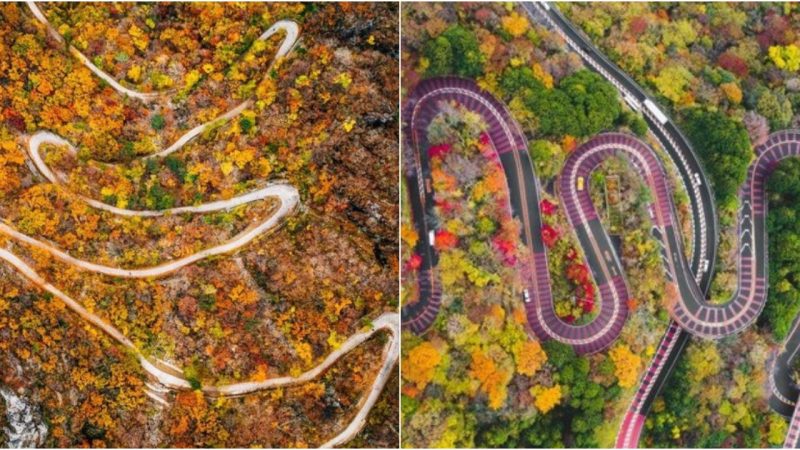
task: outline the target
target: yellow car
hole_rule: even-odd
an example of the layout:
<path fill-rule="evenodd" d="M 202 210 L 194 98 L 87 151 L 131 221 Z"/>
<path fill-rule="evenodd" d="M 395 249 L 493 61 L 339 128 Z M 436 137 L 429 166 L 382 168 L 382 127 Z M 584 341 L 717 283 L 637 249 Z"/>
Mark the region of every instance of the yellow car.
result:
<path fill-rule="evenodd" d="M 577 180 L 577 189 L 578 191 L 582 191 L 584 188 L 584 177 L 578 177 Z"/>

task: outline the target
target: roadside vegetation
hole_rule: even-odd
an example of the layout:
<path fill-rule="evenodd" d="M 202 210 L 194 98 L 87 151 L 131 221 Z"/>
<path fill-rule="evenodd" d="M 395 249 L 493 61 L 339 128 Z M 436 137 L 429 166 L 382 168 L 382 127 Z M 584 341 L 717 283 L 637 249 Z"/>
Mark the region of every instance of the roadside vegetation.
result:
<path fill-rule="evenodd" d="M 144 267 L 183 257 L 226 240 L 274 212 L 276 203 L 268 200 L 214 214 L 139 218 L 103 213 L 80 200 L 80 194 L 119 208 L 160 210 L 227 199 L 280 179 L 298 188 L 302 205 L 282 226 L 233 255 L 201 261 L 165 278 L 120 280 L 75 269 L 31 247 L 1 236 L 0 241 L 49 281 L 121 331 L 149 358 L 166 360 L 183 369 L 194 390 L 168 395 L 164 409 L 146 396 L 146 378 L 136 359 L 70 311 L 56 298 L 37 289 L 5 263 L 0 270 L 0 382 L 42 405 L 49 431 L 43 447 L 221 447 L 318 445 L 338 433 L 354 414 L 380 366 L 383 342 L 379 336 L 345 357 L 311 383 L 230 399 L 205 398 L 196 388 L 218 383 L 294 376 L 315 366 L 372 318 L 396 309 L 397 254 L 397 6 L 389 4 L 107 4 L 41 5 L 43 11 L 62 37 L 125 87 L 164 95 L 149 104 L 118 94 L 47 33 L 23 3 L 0 4 L 0 214 L 4 223 L 81 259 L 113 266 Z M 68 180 L 63 187 L 47 183 L 26 164 L 25 136 L 46 128 L 76 145 L 76 156 L 55 145 L 42 148 L 46 162 Z M 355 445 L 396 447 L 397 393 L 388 390 Z M 280 18 L 299 22 L 303 39 L 286 58 L 271 65 L 283 34 L 262 41 L 255 39 Z M 216 122 L 195 139 L 167 158 L 141 158 L 169 146 L 192 127 L 212 120 L 246 100 L 252 101 L 234 120 Z"/>
<path fill-rule="evenodd" d="M 736 258 L 737 191 L 745 177 L 748 164 L 755 158 L 754 149 L 765 141 L 769 133 L 800 126 L 800 55 L 796 31 L 800 18 L 796 4 L 721 3 L 661 4 L 657 3 L 584 5 L 575 3 L 561 5 L 571 20 L 582 28 L 607 56 L 653 94 L 678 123 L 701 158 L 714 189 L 722 231 L 711 294 L 712 301 L 723 302 L 731 298 L 736 282 Z M 765 405 L 765 358 L 783 341 L 798 312 L 794 243 L 796 230 L 798 162 L 792 160 L 781 163 L 768 182 L 769 284 L 767 304 L 755 328 L 715 344 L 692 342 L 647 423 L 644 445 L 656 446 L 759 447 L 780 445 L 787 425 Z M 719 386 L 723 394 L 720 400 L 711 399 Z"/>
<path fill-rule="evenodd" d="M 773 333 L 777 341 L 785 338 L 800 311 L 800 263 L 797 257 L 800 244 L 800 212 L 797 207 L 800 202 L 800 161 L 792 159 L 780 163 L 767 182 L 768 205 L 767 229 L 769 241 L 769 260 L 770 300 L 765 307 L 761 320 Z"/>
<path fill-rule="evenodd" d="M 642 206 L 648 197 L 624 161 L 608 162 L 587 182 L 605 225 L 620 238 L 621 256 L 634 296 L 629 304 L 631 315 L 619 340 L 609 349 L 591 356 L 577 356 L 570 347 L 554 342 L 540 342 L 530 333 L 524 313 L 518 262 L 523 255 L 516 221 L 511 221 L 504 176 L 481 143 L 482 123 L 456 105 L 443 105 L 443 114 L 427 131 L 432 146 L 420 150 L 431 155 L 437 216 L 441 230 L 435 237 L 441 256 L 439 271 L 443 285 L 443 306 L 433 327 L 420 337 L 404 331 L 401 390 L 404 446 L 567 447 L 613 446 L 619 422 L 648 359 L 652 356 L 668 320 L 663 304 L 663 273 L 656 243 L 649 235 L 649 220 Z M 559 37 L 510 4 L 432 4 L 411 4 L 403 7 L 403 93 L 408 95 L 421 78 L 452 75 L 470 77 L 506 105 L 529 138 L 528 146 L 536 173 L 543 188 L 541 208 L 557 316 L 576 324 L 590 322 L 600 307 L 598 294 L 553 186 L 568 154 L 597 132 L 623 131 L 647 138 L 644 119 L 622 103 L 614 87 L 583 65 L 578 56 L 566 50 Z M 402 267 L 414 267 L 413 247 L 417 240 L 408 211 L 403 211 Z M 403 277 L 402 302 L 415 301 L 414 271 Z M 617 181 L 612 205 L 606 199 L 607 176 Z M 685 220 L 685 202 L 677 206 Z"/>

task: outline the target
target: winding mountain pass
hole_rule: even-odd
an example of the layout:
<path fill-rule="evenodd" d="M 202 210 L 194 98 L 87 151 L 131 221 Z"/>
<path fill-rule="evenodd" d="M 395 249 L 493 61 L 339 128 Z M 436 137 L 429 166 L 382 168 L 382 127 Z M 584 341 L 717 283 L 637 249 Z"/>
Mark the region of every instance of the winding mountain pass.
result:
<path fill-rule="evenodd" d="M 689 197 L 691 208 L 692 235 L 690 240 L 691 268 L 702 291 L 707 294 L 710 289 L 719 237 L 717 216 L 710 184 L 697 156 L 688 141 L 677 126 L 657 105 L 644 89 L 600 51 L 585 34 L 565 17 L 552 2 L 522 2 L 521 6 L 533 21 L 540 20 L 560 35 L 570 49 L 578 54 L 587 65 L 605 78 L 617 89 L 621 96 L 634 110 L 641 111 L 651 134 L 667 152 Z M 625 447 L 635 445 L 638 441 L 645 417 L 655 399 L 667 381 L 690 337 L 680 326 L 671 322 L 656 351 L 656 356 L 652 359 L 629 407 L 619 435 L 625 438 L 616 445 Z"/>
<path fill-rule="evenodd" d="M 522 259 L 520 273 L 526 288 L 522 295 L 529 324 L 539 339 L 554 339 L 573 346 L 580 353 L 597 352 L 607 347 L 616 339 L 627 317 L 627 291 L 618 258 L 613 260 L 614 268 L 599 263 L 591 264 L 602 300 L 600 312 L 593 322 L 578 327 L 562 321 L 555 314 L 544 243 L 541 236 L 541 219 L 538 206 L 540 200 L 538 180 L 535 176 L 527 147 L 527 141 L 505 107 L 490 95 L 480 90 L 473 81 L 454 77 L 427 79 L 420 83 L 409 97 L 404 110 L 404 125 L 406 149 L 413 152 L 414 167 L 407 170 L 407 185 L 419 187 L 411 195 L 412 210 L 415 225 L 420 236 L 429 236 L 436 227 L 427 150 L 427 127 L 439 111 L 442 101 L 455 101 L 483 118 L 487 125 L 490 144 L 497 154 L 505 173 L 510 196 L 512 215 L 522 223 L 521 239 L 530 252 Z M 440 303 L 441 290 L 435 275 L 435 266 L 438 259 L 432 240 L 419 239 L 416 250 L 423 260 L 419 286 L 420 298 L 403 308 L 403 324 L 416 332 L 423 332 L 435 319 Z M 601 243 L 595 240 L 590 229 L 575 229 L 585 249 L 596 250 L 587 254 L 590 262 L 613 247 L 605 232 Z"/>
<path fill-rule="evenodd" d="M 623 419 L 616 446 L 629 447 L 637 445 L 644 422 L 646 409 L 639 409 L 650 396 L 654 379 L 666 368 L 671 368 L 677 361 L 675 349 L 686 344 L 677 338 L 682 331 L 702 338 L 715 339 L 736 334 L 754 323 L 766 303 L 767 275 L 765 181 L 780 161 L 786 158 L 800 156 L 800 132 L 789 131 L 773 133 L 765 143 L 756 149 L 757 157 L 752 163 L 740 194 L 737 290 L 728 302 L 718 305 L 707 302 L 687 259 L 669 183 L 663 164 L 653 150 L 635 137 L 620 133 L 603 133 L 592 138 L 570 154 L 559 178 L 559 191 L 567 217 L 581 245 L 602 299 L 600 314 L 591 323 L 580 326 L 568 325 L 556 316 L 553 305 L 545 247 L 542 242 L 538 184 L 527 150 L 526 140 L 505 107 L 470 80 L 451 77 L 424 79 L 412 92 L 404 110 L 405 151 L 413 153 L 406 174 L 410 189 L 413 219 L 421 236 L 429 236 L 436 227 L 425 133 L 430 123 L 441 110 L 443 102 L 455 102 L 484 118 L 491 145 L 499 157 L 506 176 L 512 215 L 522 223 L 521 239 L 527 250 L 518 266 L 525 290 L 522 297 L 531 329 L 539 340 L 554 339 L 570 345 L 579 353 L 591 353 L 607 348 L 619 334 L 627 316 L 628 293 L 621 265 L 608 235 L 600 221 L 587 187 L 580 187 L 579 179 L 590 181 L 592 172 L 607 158 L 623 156 L 651 191 L 653 198 L 647 209 L 652 223 L 652 234 L 660 244 L 672 319 L 662 343 L 643 377 L 642 388 L 636 393 L 632 407 Z M 435 297 L 426 283 L 435 279 L 436 254 L 433 240 L 420 239 L 416 249 L 423 258 L 426 277 L 419 279 L 419 298 L 404 308 L 404 325 L 419 334 L 433 322 L 441 302 L 441 289 Z M 795 410 L 798 388 L 788 381 L 788 366 L 800 345 L 799 327 L 796 322 L 786 346 L 792 351 L 782 354 L 776 365 L 770 403 L 778 412 L 790 416 Z M 799 420 L 796 413 L 786 442 L 796 444 Z"/>
<path fill-rule="evenodd" d="M 188 256 L 153 267 L 129 268 L 105 266 L 76 258 L 48 243 L 22 233 L 7 223 L 0 221 L 0 232 L 21 244 L 42 250 L 63 262 L 85 270 L 115 277 L 132 278 L 151 278 L 167 276 L 188 265 L 213 256 L 233 253 L 257 238 L 266 234 L 279 225 L 284 217 L 294 211 L 300 199 L 297 189 L 287 183 L 276 182 L 232 198 L 198 205 L 161 210 L 132 210 L 120 208 L 80 195 L 78 197 L 94 208 L 123 216 L 158 217 L 173 214 L 199 214 L 229 210 L 238 206 L 274 198 L 280 202 L 278 209 L 258 223 L 254 224 L 222 244 L 202 250 Z M 316 366 L 297 376 L 286 376 L 259 381 L 249 381 L 219 385 L 201 386 L 202 393 L 212 397 L 238 397 L 254 392 L 305 383 L 318 377 L 341 358 L 371 338 L 377 333 L 386 332 L 389 338 L 383 349 L 382 365 L 368 392 L 359 402 L 357 412 L 346 428 L 320 446 L 331 447 L 343 444 L 353 438 L 364 426 L 368 415 L 393 372 L 400 351 L 398 314 L 387 312 L 374 319 L 368 327 L 348 338 Z M 181 369 L 167 361 L 149 359 L 124 334 L 102 318 L 89 311 L 77 300 L 71 297 L 45 279 L 23 259 L 7 248 L 0 251 L 0 259 L 12 267 L 33 284 L 57 298 L 84 320 L 102 331 L 134 354 L 152 381 L 148 383 L 147 395 L 158 403 L 167 404 L 162 395 L 170 391 L 192 389 Z M 75 146 L 62 137 L 48 131 L 41 131 L 22 139 L 31 162 L 45 180 L 64 189 L 70 189 L 66 175 L 54 171 L 46 164 L 39 148 L 44 144 L 64 146 L 75 155 Z M 211 124 L 233 119 L 253 103 L 247 100 L 235 108 L 212 121 L 199 125 L 186 133 L 170 146 L 144 158 L 161 158 L 180 149 L 199 135 Z M 285 56 L 295 45 L 299 32 L 297 24 L 290 21 L 279 21 L 258 38 L 264 40 L 281 31 L 286 34 L 273 62 Z M 158 94 L 137 92 L 124 87 L 107 74 L 96 67 L 76 49 L 70 46 L 70 51 L 95 74 L 106 81 L 121 94 L 144 101 L 151 101 L 157 98 Z M 29 1 L 28 5 L 35 17 L 47 27 L 49 33 L 63 44 L 63 39 L 51 26 L 36 4 Z"/>
<path fill-rule="evenodd" d="M 693 233 L 690 241 L 691 269 L 702 292 L 709 293 L 716 254 L 716 243 L 719 239 L 717 215 L 711 188 L 702 166 L 688 141 L 674 122 L 656 106 L 654 101 L 641 86 L 603 54 L 579 28 L 575 26 L 560 12 L 553 2 L 522 2 L 522 6 L 533 20 L 540 18 L 563 38 L 567 45 L 581 57 L 590 67 L 598 72 L 617 88 L 624 100 L 635 110 L 641 111 L 648 125 L 651 135 L 659 141 L 677 169 L 681 180 L 689 195 L 692 212 Z M 645 417 L 652 403 L 666 382 L 690 336 L 672 321 L 643 377 L 626 415 L 619 433 L 617 447 L 633 447 L 637 445 Z M 791 379 L 790 363 L 796 357 L 796 349 L 800 348 L 800 335 L 796 318 L 793 329 L 772 366 L 770 406 L 786 417 L 793 414 L 786 445 L 790 447 L 797 447 L 800 433 L 800 416 L 795 409 L 795 401 L 800 391 Z M 706 308 L 706 315 L 715 313 Z"/>

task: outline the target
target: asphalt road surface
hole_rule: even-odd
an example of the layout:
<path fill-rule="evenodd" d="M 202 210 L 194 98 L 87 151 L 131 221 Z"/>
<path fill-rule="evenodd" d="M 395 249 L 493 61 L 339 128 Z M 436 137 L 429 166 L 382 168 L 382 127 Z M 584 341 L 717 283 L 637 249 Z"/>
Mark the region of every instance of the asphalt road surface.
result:
<path fill-rule="evenodd" d="M 412 93 L 404 111 L 404 132 L 412 157 L 406 176 L 409 182 L 413 219 L 421 238 L 415 250 L 423 257 L 419 299 L 404 308 L 404 325 L 419 333 L 424 331 L 435 319 L 441 304 L 441 287 L 429 288 L 438 279 L 434 276 L 437 257 L 434 240 L 424 239 L 437 229 L 427 149 L 426 132 L 429 124 L 440 111 L 443 102 L 456 102 L 481 116 L 487 124 L 487 134 L 505 172 L 512 215 L 522 223 L 521 240 L 528 250 L 519 267 L 525 290 L 519 299 L 525 303 L 529 325 L 539 339 L 555 339 L 573 346 L 579 353 L 592 353 L 608 347 L 616 339 L 626 319 L 628 295 L 622 268 L 615 249 L 601 224 L 589 194 L 591 174 L 607 157 L 618 156 L 626 158 L 652 192 L 652 201 L 647 208 L 652 225 L 652 233 L 660 243 L 666 281 L 670 287 L 673 318 L 635 396 L 632 409 L 625 415 L 617 446 L 636 446 L 644 421 L 645 404 L 652 399 L 660 375 L 672 368 L 685 341 L 679 339 L 682 330 L 696 336 L 714 339 L 734 334 L 753 324 L 766 302 L 767 268 L 765 221 L 766 215 L 765 180 L 781 159 L 800 156 L 800 133 L 782 132 L 771 135 L 766 143 L 756 149 L 758 156 L 749 169 L 747 179 L 740 191 L 738 274 L 737 290 L 732 299 L 723 304 L 708 303 L 685 255 L 671 189 L 663 164 L 653 150 L 635 137 L 620 133 L 605 133 L 592 138 L 570 154 L 559 178 L 559 190 L 565 212 L 579 240 L 601 297 L 600 313 L 590 324 L 571 326 L 556 316 L 553 305 L 545 247 L 542 241 L 539 186 L 522 134 L 504 106 L 470 80 L 447 77 L 424 80 Z M 793 352 L 782 354 L 776 361 L 770 405 L 784 415 L 793 415 L 798 390 L 788 376 L 788 366 L 800 343 L 800 327 L 796 324 L 786 345 Z M 579 188 L 578 178 L 584 178 L 583 188 Z"/>
<path fill-rule="evenodd" d="M 200 214 L 231 209 L 237 206 L 272 198 L 280 202 L 280 207 L 269 216 L 249 227 L 224 243 L 157 266 L 131 269 L 101 265 L 74 257 L 45 241 L 23 234 L 10 225 L 0 222 L 0 233 L 24 245 L 31 246 L 80 269 L 116 277 L 139 278 L 153 278 L 166 276 L 189 264 L 214 256 L 232 253 L 278 226 L 286 215 L 294 211 L 300 199 L 298 191 L 290 184 L 276 182 L 229 199 L 191 206 L 160 210 L 132 210 L 120 208 L 80 195 L 80 199 L 94 208 L 123 216 L 158 217 L 170 214 Z M 389 333 L 389 338 L 383 349 L 382 365 L 368 391 L 360 401 L 355 414 L 345 428 L 319 445 L 326 448 L 342 445 L 354 437 L 365 425 L 369 412 L 377 401 L 386 383 L 393 374 L 400 351 L 398 313 L 387 312 L 375 318 L 369 326 L 353 334 L 317 365 L 298 375 L 215 385 L 203 385 L 200 391 L 211 397 L 238 397 L 255 392 L 305 383 L 317 378 L 341 358 L 371 338 L 377 333 Z M 168 361 L 152 358 L 142 352 L 118 329 L 49 282 L 24 260 L 9 249 L 1 248 L 0 259 L 42 290 L 47 291 L 89 324 L 102 331 L 133 354 L 149 377 L 146 394 L 160 405 L 168 404 L 168 392 L 193 388 L 182 370 Z M 45 181 L 66 189 L 71 189 L 68 177 L 51 169 L 40 153 L 40 145 L 45 144 L 64 146 L 75 155 L 76 149 L 72 143 L 53 133 L 42 131 L 22 139 L 26 146 L 29 160 Z M 189 131 L 167 148 L 143 158 L 162 158 L 180 149 L 199 135 L 211 124 L 229 120 L 239 115 L 253 102 L 246 100 L 238 106 L 214 120 L 200 125 Z M 121 95 L 148 102 L 159 98 L 162 94 L 143 93 L 126 88 L 96 66 L 71 45 L 68 50 L 96 75 L 107 82 Z M 285 56 L 295 45 L 299 31 L 298 25 L 291 21 L 282 20 L 277 22 L 258 38 L 264 40 L 279 32 L 285 32 L 285 37 L 273 60 Z M 47 27 L 49 33 L 60 43 L 64 43 L 63 39 L 47 20 L 44 13 L 32 1 L 27 4 L 34 16 Z"/>
<path fill-rule="evenodd" d="M 702 167 L 688 142 L 673 121 L 661 111 L 653 100 L 635 81 L 600 52 L 585 35 L 558 11 L 553 3 L 524 2 L 522 6 L 533 20 L 541 20 L 560 34 L 571 49 L 580 55 L 587 64 L 603 76 L 616 87 L 625 101 L 634 109 L 642 112 L 651 133 L 661 144 L 677 169 L 682 182 L 689 195 L 692 215 L 691 268 L 703 293 L 708 293 L 711 283 L 718 239 L 718 227 L 712 191 Z M 666 354 L 652 360 L 631 404 L 619 435 L 626 438 L 616 444 L 619 446 L 636 445 L 647 412 L 667 380 L 690 337 L 671 323 L 656 351 L 657 355 Z"/>

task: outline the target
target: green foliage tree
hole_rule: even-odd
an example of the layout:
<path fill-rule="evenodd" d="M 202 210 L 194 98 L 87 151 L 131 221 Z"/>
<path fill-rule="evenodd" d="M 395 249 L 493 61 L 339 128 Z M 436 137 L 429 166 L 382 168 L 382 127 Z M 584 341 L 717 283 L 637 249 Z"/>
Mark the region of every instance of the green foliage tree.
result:
<path fill-rule="evenodd" d="M 597 447 L 595 435 L 595 430 L 603 421 L 603 412 L 605 405 L 618 397 L 621 389 L 616 385 L 605 387 L 592 381 L 590 363 L 586 357 L 577 355 L 572 347 L 553 340 L 544 343 L 543 347 L 548 356 L 548 362 L 556 368 L 556 374 L 554 378 L 559 384 L 566 387 L 566 401 L 545 416 L 566 427 L 572 435 L 576 447 Z M 543 441 L 531 441 L 530 444 L 545 444 Z"/>
<path fill-rule="evenodd" d="M 553 177 L 557 175 L 564 162 L 564 153 L 560 146 L 547 140 L 534 140 L 529 147 L 530 154 L 538 177 L 545 179 Z"/>
<path fill-rule="evenodd" d="M 486 448 L 513 448 L 524 447 L 526 443 L 522 441 L 525 439 L 526 430 L 529 432 L 531 428 L 536 426 L 537 422 L 541 422 L 543 417 L 532 415 L 521 420 L 502 420 L 488 425 L 479 430 L 475 440 L 476 446 Z"/>
<path fill-rule="evenodd" d="M 800 204 L 800 160 L 791 159 L 781 163 L 767 181 L 767 190 L 769 198 L 767 225 L 769 240 L 769 286 L 767 303 L 759 320 L 771 330 L 777 341 L 781 341 L 786 337 L 794 319 L 800 311 L 800 262 L 796 256 L 800 250 L 800 223 L 797 205 Z"/>
<path fill-rule="evenodd" d="M 428 61 L 428 66 L 426 70 L 426 75 L 431 76 L 436 76 L 449 74 L 453 72 L 453 58 L 452 47 L 449 40 L 445 37 L 441 35 L 433 39 L 429 40 L 426 44 L 423 52 Z"/>
<path fill-rule="evenodd" d="M 652 426 L 645 429 L 645 439 L 675 447 L 683 447 L 680 434 L 675 435 L 674 428 L 686 427 L 698 414 L 699 404 L 697 397 L 690 394 L 691 383 L 689 379 L 691 368 L 687 358 L 680 358 L 674 371 L 666 384 L 662 393 L 656 400 L 660 405 L 663 401 L 664 408 L 652 415 Z"/>
<path fill-rule="evenodd" d="M 151 127 L 155 130 L 159 130 L 163 129 L 166 123 L 165 118 L 160 114 L 155 114 L 151 119 Z"/>
<path fill-rule="evenodd" d="M 629 125 L 631 129 L 637 136 L 642 137 L 646 136 L 648 129 L 647 123 L 642 116 L 637 115 L 634 119 Z"/>
<path fill-rule="evenodd" d="M 631 131 L 639 137 L 643 137 L 647 134 L 648 128 L 647 124 L 643 117 L 639 114 L 635 113 L 631 111 L 627 111 L 620 114 L 619 119 L 620 124 L 629 127 Z"/>
<path fill-rule="evenodd" d="M 621 106 L 618 100 L 617 92 L 612 85 L 595 72 L 585 70 L 581 70 L 561 80 L 559 84 L 559 89 L 564 91 L 570 99 L 570 105 L 574 110 L 580 130 L 575 136 L 589 136 L 610 128 L 617 119 L 621 112 Z"/>
<path fill-rule="evenodd" d="M 459 25 L 455 25 L 450 27 L 437 37 L 428 41 L 425 45 L 423 52 L 429 63 L 425 73 L 428 77 L 454 74 L 469 78 L 479 77 L 483 72 L 484 58 L 480 50 L 478 41 L 473 32 L 466 28 Z"/>
<path fill-rule="evenodd" d="M 562 137 L 568 135 L 579 137 L 589 136 L 612 127 L 622 111 L 614 87 L 596 73 L 586 70 L 580 70 L 562 80 L 556 88 L 548 89 L 535 77 L 532 70 L 527 67 L 508 68 L 501 76 L 500 85 L 507 97 L 521 97 L 526 107 L 535 114 L 538 120 L 538 133 L 543 136 L 554 137 Z"/>
<path fill-rule="evenodd" d="M 552 413 L 539 418 L 531 427 L 525 430 L 523 435 L 528 447 L 533 448 L 559 448 L 564 447 L 563 439 L 564 429 L 564 422 Z"/>
<path fill-rule="evenodd" d="M 742 124 L 717 111 L 694 108 L 685 113 L 682 122 L 683 129 L 692 143 L 695 150 L 699 155 L 714 187 L 715 196 L 719 205 L 723 207 L 730 205 L 746 176 L 746 172 L 752 155 L 752 150 L 747 132 Z"/>
<path fill-rule="evenodd" d="M 789 124 L 793 115 L 793 111 L 791 101 L 780 91 L 773 92 L 773 90 L 767 89 L 763 89 L 757 101 L 756 106 L 757 111 L 762 115 L 767 118 L 771 129 L 774 131 L 786 128 Z"/>
<path fill-rule="evenodd" d="M 503 72 L 500 81 L 500 86 L 503 90 L 506 96 L 521 96 L 526 98 L 532 95 L 542 95 L 546 88 L 543 83 L 534 76 L 533 71 L 530 67 L 510 67 Z"/>

